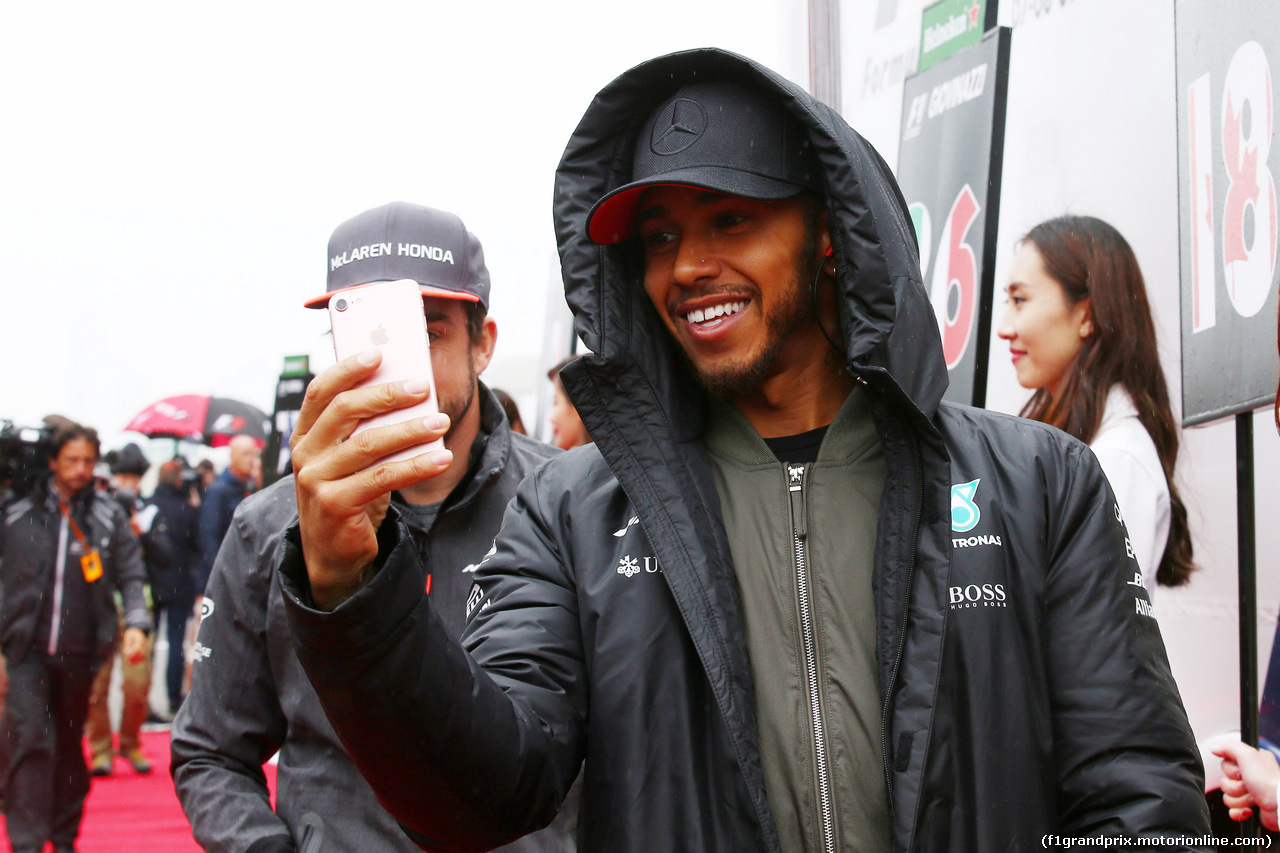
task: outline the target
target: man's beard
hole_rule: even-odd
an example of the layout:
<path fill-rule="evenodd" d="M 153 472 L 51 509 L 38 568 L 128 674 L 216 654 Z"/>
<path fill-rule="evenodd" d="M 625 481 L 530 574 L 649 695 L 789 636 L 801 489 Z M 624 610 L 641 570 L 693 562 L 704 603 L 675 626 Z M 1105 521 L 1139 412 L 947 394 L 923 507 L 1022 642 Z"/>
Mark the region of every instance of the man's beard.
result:
<path fill-rule="evenodd" d="M 794 333 L 806 323 L 816 320 L 813 307 L 798 279 L 792 279 L 780 302 L 766 320 L 764 348 L 753 359 L 717 366 L 710 369 L 700 368 L 685 356 L 703 388 L 710 393 L 727 399 L 753 391 L 772 373 L 784 348 Z"/>
<path fill-rule="evenodd" d="M 467 374 L 469 378 L 464 395 L 438 399 L 439 411 L 449 416 L 450 426 L 443 439 L 447 447 L 450 444 L 454 431 L 474 404 L 477 390 L 477 375 L 475 371 L 474 359 L 470 346 L 467 350 Z"/>

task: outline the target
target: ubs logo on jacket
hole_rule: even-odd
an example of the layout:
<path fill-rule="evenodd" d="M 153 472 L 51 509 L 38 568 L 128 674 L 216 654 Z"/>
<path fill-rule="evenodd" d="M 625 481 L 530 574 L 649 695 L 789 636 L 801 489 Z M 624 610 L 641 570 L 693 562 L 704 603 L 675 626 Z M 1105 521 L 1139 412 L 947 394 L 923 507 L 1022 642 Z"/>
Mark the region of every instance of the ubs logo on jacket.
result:
<path fill-rule="evenodd" d="M 616 571 L 619 574 L 629 578 L 642 572 L 653 574 L 661 571 L 655 557 L 647 555 L 640 557 L 634 557 L 628 553 L 619 558 Z"/>
<path fill-rule="evenodd" d="M 616 561 L 616 573 L 625 577 L 629 578 L 642 573 L 653 574 L 661 572 L 656 558 L 651 555 L 634 555 L 630 553 L 623 553 Z M 621 539 L 625 537 L 633 525 L 638 524 L 638 517 L 633 515 L 622 528 L 612 533 L 613 537 Z"/>

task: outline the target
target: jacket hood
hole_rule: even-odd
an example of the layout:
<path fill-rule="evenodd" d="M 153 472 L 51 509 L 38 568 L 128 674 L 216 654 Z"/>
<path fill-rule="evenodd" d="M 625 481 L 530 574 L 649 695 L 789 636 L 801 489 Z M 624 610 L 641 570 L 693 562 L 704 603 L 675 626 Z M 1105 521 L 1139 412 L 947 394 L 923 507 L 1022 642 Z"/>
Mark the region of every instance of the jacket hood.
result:
<path fill-rule="evenodd" d="M 936 321 L 920 276 L 917 245 L 903 197 L 887 165 L 874 149 L 833 110 L 791 82 L 746 57 L 708 47 L 666 55 L 632 68 L 601 90 L 587 110 L 567 146 L 556 175 L 554 215 L 567 301 L 575 317 L 575 331 L 593 353 L 565 370 L 565 385 L 592 433 L 590 393 L 579 388 L 573 377 L 587 373 L 615 382 L 638 367 L 673 425 L 693 424 L 698 430 L 702 419 L 680 409 L 703 396 L 681 362 L 674 344 L 639 283 L 633 247 L 596 245 L 587 236 L 586 218 L 592 206 L 606 193 L 629 182 L 636 137 L 647 116 L 674 91 L 687 83 L 723 80 L 759 86 L 774 94 L 807 131 L 824 177 L 830 232 L 836 255 L 840 318 L 848 358 L 855 372 L 883 369 L 920 412 L 931 419 L 948 382 Z"/>

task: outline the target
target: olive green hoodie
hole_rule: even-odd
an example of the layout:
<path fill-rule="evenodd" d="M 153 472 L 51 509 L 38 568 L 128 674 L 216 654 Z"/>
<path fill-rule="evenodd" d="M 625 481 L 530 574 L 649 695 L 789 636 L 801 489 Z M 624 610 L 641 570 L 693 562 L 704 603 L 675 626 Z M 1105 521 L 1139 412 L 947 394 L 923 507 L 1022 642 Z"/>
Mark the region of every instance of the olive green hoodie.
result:
<path fill-rule="evenodd" d="M 885 477 L 884 454 L 861 388 L 853 390 L 823 439 L 816 463 L 781 463 L 749 423 L 731 407 L 718 401 L 713 406 L 706 439 L 732 553 L 753 680 L 765 789 L 784 850 L 824 850 L 824 838 L 839 839 L 838 849 L 880 852 L 890 850 L 890 825 L 880 749 L 881 715 L 875 660 L 875 612 L 872 583 L 878 511 Z"/>

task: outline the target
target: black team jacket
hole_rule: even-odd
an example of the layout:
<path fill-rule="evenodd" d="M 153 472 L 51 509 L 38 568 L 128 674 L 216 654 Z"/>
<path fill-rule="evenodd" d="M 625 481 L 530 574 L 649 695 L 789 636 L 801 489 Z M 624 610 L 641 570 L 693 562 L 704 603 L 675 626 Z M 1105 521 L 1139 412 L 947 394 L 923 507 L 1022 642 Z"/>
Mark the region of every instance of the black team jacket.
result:
<path fill-rule="evenodd" d="M 282 544 L 280 533 L 297 515 L 292 476 L 248 497 L 239 507 L 216 559 L 205 598 L 191 692 L 173 723 L 171 770 L 178 796 L 200 846 L 210 853 L 315 853 L 333 851 L 392 853 L 414 849 L 344 753 L 295 654 L 275 569 Z M 452 635 L 461 634 L 470 579 L 467 567 L 482 560 L 497 531 L 505 506 L 526 474 L 559 451 L 510 431 L 501 407 L 482 383 L 475 400 L 481 411 L 481 430 L 472 448 L 469 473 L 453 491 L 432 523 L 430 545 L 442 566 L 433 576 L 431 599 Z M 563 853 L 574 850 L 571 836 L 574 814 L 571 809 L 547 831 L 521 839 L 508 853 Z M 279 751 L 275 803 L 269 796 L 262 765 Z M 414 531 L 419 545 L 425 549 L 425 532 Z"/>
<path fill-rule="evenodd" d="M 626 73 L 598 95 L 569 143 L 557 175 L 555 217 L 567 297 L 589 354 L 567 369 L 562 379 L 596 444 L 560 456 L 527 479 L 508 510 L 494 551 L 478 569 L 464 641 L 454 642 L 421 593 L 424 573 L 401 524 L 383 524 L 378 574 L 332 614 L 312 610 L 295 528 L 280 564 L 299 656 L 342 740 L 380 797 L 424 850 L 483 850 L 549 821 L 585 758 L 580 844 L 583 851 L 778 851 L 779 841 L 761 778 L 751 678 L 731 560 L 708 459 L 699 441 L 706 402 L 637 281 L 628 248 L 595 246 L 586 237 L 585 214 L 603 193 L 628 181 L 636 125 L 678 86 L 696 80 L 739 79 L 772 90 L 808 130 L 824 173 L 848 364 L 869 392 L 889 471 L 881 500 L 874 584 L 883 758 L 894 850 L 989 852 L 1040 849 L 1043 836 L 1164 836 L 1176 850 L 1208 832 L 1200 762 L 1145 592 L 1130 584 L 1136 572 L 1106 479 L 1086 446 L 1042 424 L 941 402 L 947 377 L 903 199 L 882 158 L 833 111 L 784 79 L 741 57 L 710 49 L 657 58 Z"/>
<path fill-rule="evenodd" d="M 5 506 L 0 531 L 0 648 L 11 663 L 21 660 L 29 653 L 47 654 L 48 636 L 36 636 L 41 614 L 53 606 L 55 570 L 58 554 L 62 516 L 58 498 L 47 476 L 28 495 Z M 118 501 L 87 486 L 72 497 L 68 506 L 88 545 L 100 552 L 103 575 L 88 585 L 86 601 L 89 609 L 76 615 L 92 626 L 92 653 L 97 660 L 106 660 L 115 646 L 120 625 L 114 595 L 120 593 L 125 625 L 149 632 L 153 626 L 144 593 L 147 576 L 140 542 L 131 529 L 128 517 Z M 68 529 L 64 572 L 83 572 L 79 555 L 83 550 Z"/>

